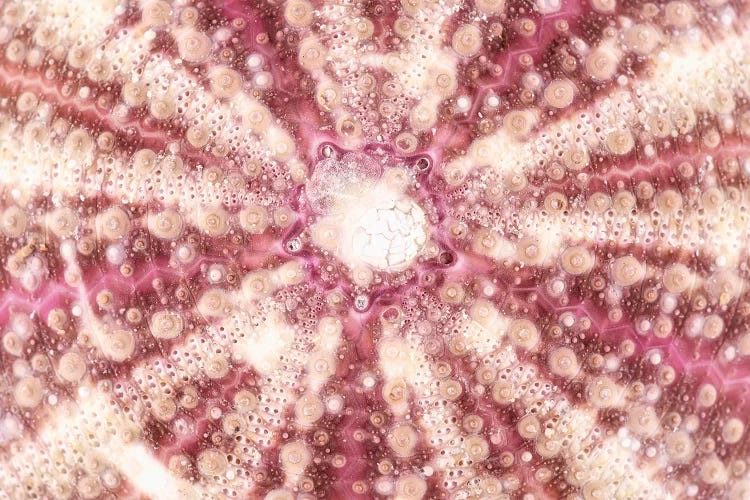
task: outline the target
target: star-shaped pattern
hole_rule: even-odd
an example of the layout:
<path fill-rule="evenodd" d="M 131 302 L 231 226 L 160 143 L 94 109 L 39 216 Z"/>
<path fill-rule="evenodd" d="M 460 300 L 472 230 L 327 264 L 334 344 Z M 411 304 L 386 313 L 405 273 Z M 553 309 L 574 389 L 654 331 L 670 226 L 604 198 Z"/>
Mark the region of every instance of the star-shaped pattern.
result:
<path fill-rule="evenodd" d="M 732 0 L 633 2 L 610 0 L 278 0 L 0 0 L 0 287 L 0 498 L 307 499 L 530 499 L 750 498 L 748 419 L 750 170 L 750 45 L 747 4 Z"/>

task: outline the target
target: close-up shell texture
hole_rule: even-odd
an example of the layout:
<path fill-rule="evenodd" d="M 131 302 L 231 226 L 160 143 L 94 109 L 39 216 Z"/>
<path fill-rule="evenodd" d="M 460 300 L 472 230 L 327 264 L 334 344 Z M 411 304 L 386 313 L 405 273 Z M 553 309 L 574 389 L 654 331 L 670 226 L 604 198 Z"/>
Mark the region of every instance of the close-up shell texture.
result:
<path fill-rule="evenodd" d="M 745 0 L 0 0 L 0 500 L 104 499 L 203 500 L 420 500 L 749 500 L 750 489 L 750 4 Z"/>

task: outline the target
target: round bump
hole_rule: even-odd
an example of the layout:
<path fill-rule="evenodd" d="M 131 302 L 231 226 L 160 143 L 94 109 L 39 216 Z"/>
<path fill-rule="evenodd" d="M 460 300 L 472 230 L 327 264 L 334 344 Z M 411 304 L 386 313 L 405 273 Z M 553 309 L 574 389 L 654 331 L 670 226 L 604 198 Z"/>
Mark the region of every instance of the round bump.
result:
<path fill-rule="evenodd" d="M 198 217 L 198 228 L 205 234 L 211 237 L 219 237 L 223 236 L 229 231 L 228 214 L 222 207 L 218 206 L 214 207 L 207 207 L 202 209 Z"/>
<path fill-rule="evenodd" d="M 327 51 L 325 47 L 314 37 L 310 37 L 301 41 L 298 50 L 298 62 L 303 69 L 310 71 L 315 71 L 323 68 L 326 63 Z"/>
<path fill-rule="evenodd" d="M 568 206 L 568 202 L 567 198 L 563 193 L 556 191 L 552 191 L 546 195 L 543 204 L 544 208 L 548 213 L 553 214 L 559 214 L 566 210 Z"/>
<path fill-rule="evenodd" d="M 697 403 L 700 407 L 707 408 L 713 406 L 716 402 L 718 398 L 718 392 L 716 388 L 710 383 L 702 384 L 698 389 L 696 399 Z"/>
<path fill-rule="evenodd" d="M 248 300 L 255 300 L 266 297 L 271 294 L 271 277 L 269 272 L 265 270 L 258 270 L 249 273 L 243 278 L 241 287 L 244 295 Z"/>
<path fill-rule="evenodd" d="M 403 423 L 394 426 L 386 436 L 386 440 L 388 445 L 398 457 L 405 458 L 413 455 L 419 438 L 419 436 L 415 429 L 409 424 Z"/>
<path fill-rule="evenodd" d="M 179 56 L 184 60 L 191 63 L 201 63 L 206 61 L 211 53 L 212 45 L 211 40 L 204 34 L 192 29 L 187 29 L 176 37 L 176 40 Z"/>
<path fill-rule="evenodd" d="M 202 451 L 198 456 L 196 462 L 197 469 L 200 475 L 207 478 L 223 475 L 227 471 L 229 464 L 226 455 L 219 450 L 214 448 L 210 448 Z"/>
<path fill-rule="evenodd" d="M 492 392 L 492 396 L 493 400 L 499 404 L 509 404 L 515 401 L 515 392 L 512 384 L 506 380 L 499 380 L 493 385 Z"/>
<path fill-rule="evenodd" d="M 475 56 L 480 50 L 482 46 L 482 34 L 479 28 L 474 25 L 469 24 L 461 26 L 454 32 L 451 43 L 454 51 L 460 56 L 467 58 Z"/>
<path fill-rule="evenodd" d="M 81 498 L 88 500 L 92 500 L 100 497 L 103 492 L 103 488 L 97 476 L 93 475 L 85 475 L 78 480 L 77 487 L 77 491 Z"/>
<path fill-rule="evenodd" d="M 453 69 L 447 68 L 446 69 L 437 71 L 434 77 L 434 82 L 435 88 L 440 95 L 445 98 L 448 98 L 454 95 L 458 87 L 458 83 Z"/>
<path fill-rule="evenodd" d="M 364 266 L 359 266 L 352 269 L 351 274 L 351 278 L 354 284 L 361 287 L 365 288 L 369 286 L 372 282 L 374 278 L 374 274 L 371 268 Z M 327 245 L 328 248 L 335 248 L 335 244 L 334 246 Z"/>
<path fill-rule="evenodd" d="M 728 444 L 734 444 L 739 443 L 743 436 L 744 435 L 745 425 L 739 418 L 733 417 L 728 419 L 723 425 L 721 431 L 721 435 L 724 442 Z"/>
<path fill-rule="evenodd" d="M 729 480 L 729 475 L 725 465 L 719 458 L 713 455 L 704 460 L 700 467 L 699 474 L 700 479 L 705 483 L 709 485 L 719 485 L 724 484 Z"/>
<path fill-rule="evenodd" d="M 483 418 L 479 415 L 475 414 L 469 414 L 464 417 L 462 422 L 462 426 L 464 430 L 471 434 L 476 434 L 482 431 L 484 426 L 484 422 Z"/>
<path fill-rule="evenodd" d="M 526 319 L 514 319 L 510 324 L 508 328 L 507 334 L 511 343 L 516 347 L 526 350 L 532 350 L 539 343 L 539 333 L 538 329 L 534 323 Z"/>
<path fill-rule="evenodd" d="M 370 39 L 374 33 L 374 25 L 372 21 L 368 19 L 364 18 L 357 22 L 355 26 L 355 32 L 358 40 L 362 41 Z"/>
<path fill-rule="evenodd" d="M 712 98 L 711 97 L 709 108 L 714 112 L 718 114 L 730 114 L 734 112 L 736 108 L 736 102 L 732 93 L 727 90 L 717 90 Z"/>
<path fill-rule="evenodd" d="M 569 170 L 576 172 L 586 168 L 590 162 L 590 158 L 588 152 L 584 146 L 570 146 L 563 154 L 562 160 L 565 167 Z"/>
<path fill-rule="evenodd" d="M 504 117 L 502 124 L 505 131 L 513 138 L 520 139 L 527 135 L 535 125 L 536 120 L 535 119 L 531 112 L 524 110 L 516 110 L 508 112 Z"/>
<path fill-rule="evenodd" d="M 586 208 L 592 212 L 598 214 L 602 214 L 606 212 L 612 205 L 612 200 L 609 195 L 602 192 L 597 192 L 592 194 L 589 198 L 586 203 Z"/>
<path fill-rule="evenodd" d="M 90 51 L 79 45 L 71 47 L 67 54 L 67 58 L 66 59 L 69 66 L 73 68 L 78 70 L 83 69 L 86 65 L 90 57 Z"/>
<path fill-rule="evenodd" d="M 99 59 L 91 59 L 86 66 L 86 74 L 89 79 L 94 82 L 104 82 L 110 78 L 112 71 L 110 64 L 107 61 Z"/>
<path fill-rule="evenodd" d="M 168 340 L 176 338 L 183 332 L 184 326 L 184 321 L 178 312 L 167 310 L 162 310 L 154 313 L 151 317 L 149 324 L 151 333 L 155 338 L 163 340 Z"/>
<path fill-rule="evenodd" d="M 548 356 L 548 366 L 551 372 L 556 375 L 564 378 L 571 379 L 577 376 L 581 369 L 576 353 L 572 349 L 565 347 L 559 347 L 552 350 Z"/>
<path fill-rule="evenodd" d="M 484 299 L 478 299 L 471 307 L 469 310 L 469 314 L 473 320 L 480 324 L 483 327 L 487 329 L 492 329 L 496 327 L 499 314 L 494 305 L 490 302 Z"/>
<path fill-rule="evenodd" d="M 307 392 L 300 397 L 295 404 L 294 409 L 295 422 L 303 426 L 309 426 L 320 420 L 323 416 L 325 411 L 324 403 L 318 395 L 311 392 Z"/>
<path fill-rule="evenodd" d="M 163 157 L 159 163 L 159 167 L 163 173 L 171 178 L 179 178 L 185 174 L 184 163 L 182 159 L 178 156 L 169 154 Z"/>
<path fill-rule="evenodd" d="M 666 338 L 672 333 L 673 329 L 673 323 L 670 317 L 664 316 L 659 316 L 654 320 L 653 325 L 653 331 L 654 335 L 658 338 Z"/>
<path fill-rule="evenodd" d="M 624 36 L 625 43 L 628 48 L 638 54 L 644 56 L 651 54 L 659 45 L 661 41 L 661 35 L 653 25 L 649 24 L 637 24 L 630 27 L 625 31 Z"/>
<path fill-rule="evenodd" d="M 619 191 L 613 196 L 612 203 L 614 210 L 621 214 L 629 214 L 635 207 L 636 203 L 636 199 L 634 195 L 629 191 L 622 190 L 624 191 Z"/>
<path fill-rule="evenodd" d="M 412 129 L 417 132 L 426 131 L 436 124 L 437 120 L 437 116 L 435 108 L 423 101 L 413 107 L 409 113 L 409 124 Z"/>
<path fill-rule="evenodd" d="M 660 421 L 653 406 L 635 405 L 628 409 L 627 416 L 627 426 L 630 431 L 639 436 L 646 437 L 654 435 L 658 430 Z"/>
<path fill-rule="evenodd" d="M 447 303 L 455 305 L 462 303 L 465 297 L 465 291 L 463 287 L 460 283 L 452 283 L 450 282 L 445 284 L 440 288 L 439 293 L 441 299 Z"/>
<path fill-rule="evenodd" d="M 399 476 L 395 489 L 397 494 L 397 498 L 404 500 L 420 500 L 426 495 L 428 486 L 426 481 L 421 477 L 414 473 L 407 473 Z"/>
<path fill-rule="evenodd" d="M 108 131 L 104 131 L 99 134 L 96 139 L 96 144 L 100 151 L 105 152 L 112 152 L 117 142 L 114 134 Z"/>
<path fill-rule="evenodd" d="M 49 129 L 43 122 L 36 120 L 32 120 L 25 125 L 23 131 L 23 137 L 24 145 L 30 148 L 38 147 L 46 141 L 49 135 Z"/>
<path fill-rule="evenodd" d="M 312 455 L 309 449 L 305 443 L 301 441 L 293 441 L 287 443 L 282 446 L 279 452 L 279 460 L 282 467 L 289 475 L 297 475 L 303 473 L 305 469 L 309 466 L 312 461 Z"/>
<path fill-rule="evenodd" d="M 57 373 L 62 380 L 73 383 L 76 383 L 80 381 L 86 373 L 87 367 L 86 361 L 83 356 L 76 352 L 68 352 L 60 357 L 58 364 Z"/>
<path fill-rule="evenodd" d="M 187 141 L 193 148 L 200 149 L 206 146 L 210 142 L 211 136 L 207 127 L 200 125 L 190 125 L 185 132 L 185 137 Z"/>
<path fill-rule="evenodd" d="M 283 132 L 276 131 L 273 133 L 268 135 L 268 145 L 271 152 L 272 158 L 280 162 L 285 162 L 290 160 L 294 154 L 296 149 L 295 143 L 289 135 Z"/>
<path fill-rule="evenodd" d="M 325 81 L 319 83 L 316 89 L 316 101 L 318 105 L 323 111 L 330 112 L 340 107 L 341 106 L 342 90 L 339 86 L 332 82 Z"/>
<path fill-rule="evenodd" d="M 67 136 L 64 143 L 64 150 L 71 158 L 80 159 L 86 158 L 93 150 L 94 142 L 90 135 L 86 130 L 79 128 L 72 130 Z"/>
<path fill-rule="evenodd" d="M 110 334 L 104 335 L 101 341 L 101 349 L 103 354 L 109 359 L 115 362 L 123 362 L 129 359 L 133 354 L 135 350 L 135 340 L 134 336 L 131 332 L 124 330 L 116 330 Z"/>
<path fill-rule="evenodd" d="M 13 396 L 16 403 L 23 408 L 35 408 L 41 403 L 43 396 L 43 387 L 41 382 L 38 378 L 32 377 L 24 377 L 15 384 L 13 391 Z"/>
<path fill-rule="evenodd" d="M 198 301 L 197 308 L 200 314 L 207 318 L 212 318 L 221 317 L 225 315 L 229 307 L 229 304 L 225 292 L 219 289 L 210 289 L 203 294 Z"/>
<path fill-rule="evenodd" d="M 723 192 L 719 188 L 715 187 L 708 187 L 701 195 L 701 204 L 703 208 L 709 211 L 715 211 L 719 209 L 723 205 L 725 201 L 725 197 Z"/>
<path fill-rule="evenodd" d="M 24 342 L 16 333 L 12 332 L 7 332 L 2 339 L 2 344 L 5 351 L 13 356 L 20 357 L 23 353 L 23 348 Z"/>
<path fill-rule="evenodd" d="M 138 107 L 143 105 L 147 99 L 147 89 L 142 83 L 134 82 L 126 82 L 121 89 L 121 93 L 124 103 L 131 107 Z"/>
<path fill-rule="evenodd" d="M 28 113 L 32 111 L 36 108 L 39 103 L 39 99 L 37 95 L 32 92 L 27 91 L 20 94 L 16 101 L 16 108 L 19 113 L 24 114 Z"/>
<path fill-rule="evenodd" d="M 242 209 L 239 215 L 239 222 L 242 229 L 251 234 L 260 234 L 264 232 L 268 226 L 269 222 L 269 216 L 268 212 L 264 207 L 257 205 L 251 205 Z"/>
<path fill-rule="evenodd" d="M 177 405 L 174 399 L 170 397 L 159 397 L 154 401 L 152 402 L 151 413 L 156 419 L 162 422 L 170 422 L 175 417 L 177 409 Z"/>
<path fill-rule="evenodd" d="M 478 12 L 489 16 L 493 16 L 501 14 L 505 11 L 506 4 L 506 0 L 475 0 L 474 4 Z"/>
<path fill-rule="evenodd" d="M 724 322 L 722 318 L 716 314 L 711 314 L 706 317 L 703 324 L 702 333 L 704 337 L 710 340 L 714 340 L 720 337 L 724 330 Z"/>
<path fill-rule="evenodd" d="M 234 394 L 233 400 L 233 404 L 236 411 L 242 414 L 247 414 L 256 409 L 259 401 L 257 396 L 252 392 L 243 389 Z"/>
<path fill-rule="evenodd" d="M 550 459 L 555 457 L 560 454 L 562 450 L 562 446 L 561 442 L 555 439 L 551 439 L 541 436 L 536 442 L 535 450 L 541 457 Z"/>
<path fill-rule="evenodd" d="M 175 209 L 167 209 L 149 217 L 147 224 L 149 232 L 158 239 L 168 241 L 172 241 L 177 239 L 182 235 L 184 228 L 184 222 L 182 217 Z"/>
<path fill-rule="evenodd" d="M 464 438 L 464 448 L 471 462 L 475 464 L 484 461 L 489 457 L 490 451 L 489 445 L 485 439 L 479 436 L 475 435 Z"/>
<path fill-rule="evenodd" d="M 270 127 L 272 120 L 270 112 L 267 108 L 260 103 L 255 101 L 245 104 L 241 111 L 241 116 L 242 124 L 253 132 L 260 133 L 264 132 Z M 248 160 L 250 166 L 254 165 L 251 160 Z M 248 165 L 244 165 L 242 169 L 246 169 Z"/>
<path fill-rule="evenodd" d="M 173 117 L 176 111 L 176 105 L 171 99 L 167 97 L 157 98 L 152 100 L 149 105 L 149 111 L 152 117 L 158 120 L 167 120 Z"/>
<path fill-rule="evenodd" d="M 298 28 L 303 28 L 309 26 L 313 21 L 313 7 L 307 0 L 287 0 L 284 10 L 284 19 L 289 25 Z"/>
<path fill-rule="evenodd" d="M 131 228 L 131 221 L 126 211 L 118 206 L 113 206 L 103 212 L 97 216 L 97 226 L 100 237 L 109 240 L 117 240 L 123 237 L 129 233 Z"/>
<path fill-rule="evenodd" d="M 160 27 L 169 23 L 171 19 L 171 8 L 169 4 L 163 0 L 149 0 L 142 8 L 141 20 L 147 25 L 151 27 Z"/>
<path fill-rule="evenodd" d="M 54 308 L 49 311 L 46 322 L 47 326 L 52 329 L 58 331 L 64 330 L 67 325 L 68 321 L 67 313 L 63 309 L 59 308 Z"/>
<path fill-rule="evenodd" d="M 636 193 L 638 198 L 642 200 L 648 200 L 653 197 L 655 192 L 655 188 L 652 183 L 646 181 L 642 181 L 637 184 L 636 189 Z"/>
<path fill-rule="evenodd" d="M 564 250 L 560 257 L 560 265 L 565 272 L 574 276 L 580 276 L 590 271 L 594 264 L 594 257 L 584 246 L 571 246 Z"/>
<path fill-rule="evenodd" d="M 686 291 L 693 286 L 695 279 L 688 267 L 680 263 L 674 263 L 666 267 L 662 277 L 662 281 L 668 292 L 675 294 L 680 294 Z"/>
<path fill-rule="evenodd" d="M 28 218 L 25 212 L 15 205 L 11 205 L 4 210 L 0 219 L 0 228 L 5 235 L 10 238 L 17 238 L 24 234 L 26 230 Z"/>
<path fill-rule="evenodd" d="M 691 5 L 683 1 L 677 0 L 668 3 L 666 6 L 664 11 L 665 23 L 669 26 L 680 28 L 685 28 L 690 26 L 695 21 L 695 11 Z"/>
<path fill-rule="evenodd" d="M 243 83 L 241 75 L 236 71 L 227 67 L 221 66 L 212 69 L 209 75 L 210 88 L 216 97 L 228 99 L 233 97 L 241 92 Z"/>
<path fill-rule="evenodd" d="M 452 187 L 458 186 L 465 181 L 468 174 L 469 167 L 463 162 L 456 161 L 448 164 L 443 167 L 443 176 L 447 184 Z"/>
<path fill-rule="evenodd" d="M 607 408 L 615 406 L 619 404 L 622 397 L 622 389 L 610 378 L 606 376 L 600 376 L 592 380 L 587 387 L 586 394 L 587 400 L 594 406 L 598 408 Z"/>
<path fill-rule="evenodd" d="M 615 259 L 611 266 L 611 274 L 614 283 L 620 286 L 627 287 L 632 286 L 640 282 L 645 277 L 645 270 L 643 265 L 633 256 L 624 256 Z"/>
<path fill-rule="evenodd" d="M 522 417 L 518 422 L 516 426 L 519 436 L 524 439 L 531 440 L 536 439 L 540 435 L 541 429 L 541 425 L 537 417 L 531 414 L 529 414 Z"/>
<path fill-rule="evenodd" d="M 564 79 L 556 79 L 549 83 L 545 89 L 543 95 L 545 100 L 549 106 L 560 109 L 566 108 L 572 104 L 576 91 L 575 85 L 570 80 Z"/>
<path fill-rule="evenodd" d="M 402 132 L 395 138 L 394 144 L 397 150 L 401 154 L 410 154 L 415 152 L 419 144 L 418 138 L 414 134 L 410 132 Z"/>
<path fill-rule="evenodd" d="M 462 384 L 457 380 L 452 378 L 445 378 L 439 382 L 438 391 L 440 396 L 445 399 L 449 401 L 453 401 L 459 398 L 463 392 Z"/>
<path fill-rule="evenodd" d="M 610 153 L 619 156 L 628 154 L 633 150 L 635 143 L 633 136 L 628 130 L 617 130 L 609 133 L 606 138 L 606 146 Z"/>
<path fill-rule="evenodd" d="M 590 0 L 590 4 L 595 11 L 605 14 L 608 14 L 614 12 L 617 5 L 615 0 Z"/>
<path fill-rule="evenodd" d="M 750 356 L 750 332 L 744 332 L 737 338 L 736 343 L 738 353 L 742 356 Z"/>
<path fill-rule="evenodd" d="M 662 213 L 670 215 L 674 215 L 678 211 L 682 209 L 683 205 L 683 199 L 680 193 L 673 189 L 667 189 L 657 194 L 655 200 L 657 206 Z"/>
<path fill-rule="evenodd" d="M 291 286 L 300 284 L 304 280 L 305 274 L 301 265 L 295 261 L 290 261 L 278 267 L 277 274 L 282 284 L 286 286 Z"/>
<path fill-rule="evenodd" d="M 295 213 L 291 208 L 286 206 L 282 206 L 275 209 L 273 213 L 273 221 L 276 226 L 283 228 L 289 227 L 293 223 L 295 219 Z"/>
<path fill-rule="evenodd" d="M 230 412 L 225 415 L 222 419 L 222 429 L 226 434 L 231 436 L 239 434 L 243 432 L 247 427 L 246 423 L 247 421 L 245 417 L 239 413 L 235 412 Z"/>
<path fill-rule="evenodd" d="M 138 175 L 143 175 L 148 174 L 154 170 L 157 164 L 157 155 L 153 150 L 146 148 L 135 151 L 132 157 L 132 162 L 133 168 Z"/>
<path fill-rule="evenodd" d="M 58 40 L 58 31 L 48 26 L 42 24 L 38 26 L 33 33 L 32 40 L 33 38 L 34 43 L 40 47 L 45 48 L 53 46 Z"/>
<path fill-rule="evenodd" d="M 307 360 L 307 367 L 308 373 L 313 380 L 320 380 L 325 381 L 335 373 L 336 365 L 334 356 L 324 352 L 313 352 Z"/>
<path fill-rule="evenodd" d="M 585 62 L 585 66 L 587 74 L 596 80 L 603 81 L 610 80 L 615 74 L 619 65 L 619 57 L 612 49 L 605 47 L 597 47 L 588 54 Z"/>
<path fill-rule="evenodd" d="M 218 354 L 212 354 L 204 362 L 204 372 L 209 379 L 216 380 L 224 378 L 229 372 L 231 367 L 229 361 L 225 356 Z"/>

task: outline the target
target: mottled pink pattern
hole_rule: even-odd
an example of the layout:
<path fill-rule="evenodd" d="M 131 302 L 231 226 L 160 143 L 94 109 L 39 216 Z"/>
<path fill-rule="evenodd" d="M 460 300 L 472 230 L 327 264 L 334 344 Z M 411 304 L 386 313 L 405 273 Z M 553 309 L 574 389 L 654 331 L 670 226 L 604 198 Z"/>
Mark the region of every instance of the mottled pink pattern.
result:
<path fill-rule="evenodd" d="M 738 1 L 506 0 L 272 0 L 0 0 L 0 337 L 0 498 L 457 499 L 750 499 L 748 419 L 750 363 L 750 150 L 750 45 L 747 3 Z"/>

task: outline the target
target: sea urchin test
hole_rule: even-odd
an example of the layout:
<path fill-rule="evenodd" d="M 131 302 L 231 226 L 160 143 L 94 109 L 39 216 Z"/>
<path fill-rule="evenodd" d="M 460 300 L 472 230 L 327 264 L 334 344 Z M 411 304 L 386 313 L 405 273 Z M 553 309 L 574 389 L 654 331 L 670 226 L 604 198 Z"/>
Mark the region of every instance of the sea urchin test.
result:
<path fill-rule="evenodd" d="M 307 196 L 310 203 L 322 216 L 311 227 L 314 242 L 322 248 L 330 251 L 351 268 L 366 265 L 382 271 L 401 271 L 410 265 L 420 252 L 426 241 L 428 227 L 424 212 L 416 202 L 403 192 L 403 185 L 399 180 L 405 174 L 391 167 L 381 179 L 379 168 L 372 158 L 364 155 L 347 153 L 341 160 L 327 158 L 317 165 L 306 187 Z"/>
<path fill-rule="evenodd" d="M 0 0 L 0 500 L 149 498 L 157 500 L 296 499 L 609 500 L 747 500 L 750 492 L 750 3 L 734 0 L 373 0 Z"/>

